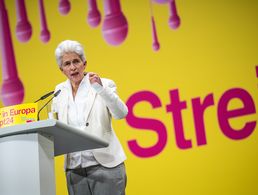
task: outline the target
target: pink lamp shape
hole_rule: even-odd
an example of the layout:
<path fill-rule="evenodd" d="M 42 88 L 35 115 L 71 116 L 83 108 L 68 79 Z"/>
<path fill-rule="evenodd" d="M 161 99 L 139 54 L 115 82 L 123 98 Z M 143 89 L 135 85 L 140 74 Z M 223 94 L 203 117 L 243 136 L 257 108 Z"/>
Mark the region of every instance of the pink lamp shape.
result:
<path fill-rule="evenodd" d="M 47 26 L 46 18 L 45 13 L 43 0 L 39 0 L 39 5 L 40 17 L 41 29 L 40 38 L 42 42 L 47 43 L 49 41 L 50 37 L 50 33 Z"/>
<path fill-rule="evenodd" d="M 29 21 L 28 21 L 26 9 L 25 5 L 24 0 L 16 0 L 16 6 L 17 20 L 16 31 L 16 35 L 19 41 L 22 42 L 26 42 L 31 38 L 32 32 L 32 27 Z"/>
<path fill-rule="evenodd" d="M 14 53 L 11 36 L 9 23 L 8 18 L 7 11 L 5 7 L 4 0 L 0 0 L 0 44 L 2 56 L 2 74 L 3 80 L 1 90 L 1 98 L 5 106 L 19 104 L 23 101 L 24 95 L 24 88 L 22 83 L 18 76 L 15 59 Z"/>
<path fill-rule="evenodd" d="M 180 17 L 178 15 L 176 7 L 175 0 L 171 0 L 169 3 L 170 14 L 169 21 L 168 20 L 169 26 L 173 29 L 177 29 L 180 25 Z"/>
<path fill-rule="evenodd" d="M 120 44 L 126 39 L 128 32 L 128 24 L 126 19 L 122 11 L 121 12 L 121 8 L 119 0 L 105 0 L 104 3 L 104 8 L 105 16 L 102 28 L 102 33 L 104 38 L 108 44 L 116 46 Z"/>
<path fill-rule="evenodd" d="M 89 25 L 94 28 L 95 27 L 97 27 L 100 23 L 101 19 L 101 15 L 98 9 L 97 5 L 96 0 L 88 0 L 89 9 L 88 14 L 87 20 L 88 20 Z"/>
<path fill-rule="evenodd" d="M 71 6 L 69 0 L 60 0 L 59 3 L 59 12 L 63 15 L 67 15 L 69 12 L 71 8 Z"/>

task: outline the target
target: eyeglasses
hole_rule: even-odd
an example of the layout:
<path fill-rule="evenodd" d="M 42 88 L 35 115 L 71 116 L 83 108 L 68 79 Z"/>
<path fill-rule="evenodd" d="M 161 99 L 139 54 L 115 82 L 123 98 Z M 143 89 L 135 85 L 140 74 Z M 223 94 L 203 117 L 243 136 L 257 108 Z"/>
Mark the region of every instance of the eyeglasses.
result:
<path fill-rule="evenodd" d="M 79 59 L 74 59 L 71 61 L 65 61 L 62 65 L 63 68 L 69 68 L 72 64 L 76 67 L 77 67 L 83 62 Z"/>

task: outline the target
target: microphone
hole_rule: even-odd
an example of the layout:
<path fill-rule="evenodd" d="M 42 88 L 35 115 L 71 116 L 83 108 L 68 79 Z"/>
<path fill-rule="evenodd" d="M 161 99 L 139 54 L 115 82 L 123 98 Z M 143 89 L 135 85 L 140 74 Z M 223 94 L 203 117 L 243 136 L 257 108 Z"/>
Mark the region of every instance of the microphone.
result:
<path fill-rule="evenodd" d="M 50 37 L 51 36 L 47 26 L 47 24 L 45 12 L 43 0 L 39 0 L 39 7 L 40 17 L 41 29 L 40 38 L 42 42 L 47 43 L 49 41 Z"/>
<path fill-rule="evenodd" d="M 160 45 L 158 39 L 156 27 L 155 22 L 153 14 L 151 17 L 152 27 L 153 38 L 153 42 L 152 46 L 154 51 L 158 51 L 160 47 Z"/>
<path fill-rule="evenodd" d="M 180 17 L 178 15 L 176 5 L 175 0 L 171 0 L 169 4 L 170 11 L 170 15 L 168 23 L 169 23 L 170 28 L 175 29 L 177 29 L 180 25 Z"/>
<path fill-rule="evenodd" d="M 104 3 L 104 9 L 105 15 L 103 24 L 102 29 L 102 34 L 105 40 L 108 44 L 113 45 L 115 46 L 120 44 L 126 39 L 128 32 L 128 23 L 121 9 L 120 2 L 120 0 L 105 0 Z"/>
<path fill-rule="evenodd" d="M 53 98 L 58 96 L 60 94 L 61 90 L 60 88 L 59 90 L 54 93 L 53 97 L 48 100 L 41 108 L 38 112 L 37 117 L 38 122 L 40 120 L 39 115 L 42 110 L 45 106 L 49 104 L 49 103 Z M 47 94 L 46 94 L 46 95 L 50 96 Z M 52 93 L 51 91 L 50 93 Z"/>
<path fill-rule="evenodd" d="M 35 103 L 41 100 L 43 100 L 48 97 L 54 93 L 54 91 L 52 91 L 44 95 L 34 102 Z"/>
<path fill-rule="evenodd" d="M 60 13 L 63 15 L 67 15 L 69 12 L 71 8 L 71 6 L 69 0 L 59 0 L 59 8 L 58 8 Z"/>
<path fill-rule="evenodd" d="M 151 18 L 152 32 L 153 42 L 152 46 L 154 51 L 158 51 L 160 47 L 160 45 L 158 39 L 156 27 L 153 13 L 152 5 L 152 1 L 150 1 L 150 6 Z"/>
<path fill-rule="evenodd" d="M 101 17 L 100 13 L 98 9 L 96 0 L 88 0 L 89 7 L 88 16 L 88 22 L 91 27 L 96 27 L 100 24 L 101 18 Z"/>
<path fill-rule="evenodd" d="M 0 92 L 2 101 L 5 106 L 19 104 L 23 102 L 24 96 L 24 88 L 22 82 L 19 77 L 17 69 L 16 63 L 11 34 L 8 16 L 8 12 L 7 12 L 5 4 L 3 0 L 0 0 L 0 45 L 2 60 L 2 79 L 3 79 L 1 88 Z"/>
<path fill-rule="evenodd" d="M 31 38 L 32 32 L 32 27 L 28 19 L 26 9 L 24 0 L 18 0 L 20 1 L 16 1 L 17 15 L 16 35 L 19 41 L 22 42 L 26 42 Z"/>

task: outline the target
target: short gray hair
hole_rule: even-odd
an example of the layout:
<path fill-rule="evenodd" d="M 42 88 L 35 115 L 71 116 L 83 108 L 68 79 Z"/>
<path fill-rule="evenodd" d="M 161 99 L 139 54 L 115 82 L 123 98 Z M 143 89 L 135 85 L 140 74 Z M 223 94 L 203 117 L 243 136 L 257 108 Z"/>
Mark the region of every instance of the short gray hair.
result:
<path fill-rule="evenodd" d="M 55 55 L 58 66 L 61 67 L 62 63 L 62 58 L 65 53 L 73 52 L 79 55 L 80 58 L 83 62 L 84 64 L 86 61 L 86 57 L 84 53 L 84 50 L 82 46 L 79 42 L 70 40 L 64 40 L 66 41 L 62 41 L 57 47 L 55 51 Z"/>

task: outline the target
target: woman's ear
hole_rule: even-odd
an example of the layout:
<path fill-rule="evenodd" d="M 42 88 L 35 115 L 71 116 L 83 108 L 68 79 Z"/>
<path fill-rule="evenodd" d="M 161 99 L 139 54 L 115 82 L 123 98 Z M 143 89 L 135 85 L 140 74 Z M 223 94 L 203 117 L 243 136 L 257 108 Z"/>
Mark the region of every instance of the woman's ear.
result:
<path fill-rule="evenodd" d="M 63 68 L 61 67 L 58 68 L 63 72 Z"/>

